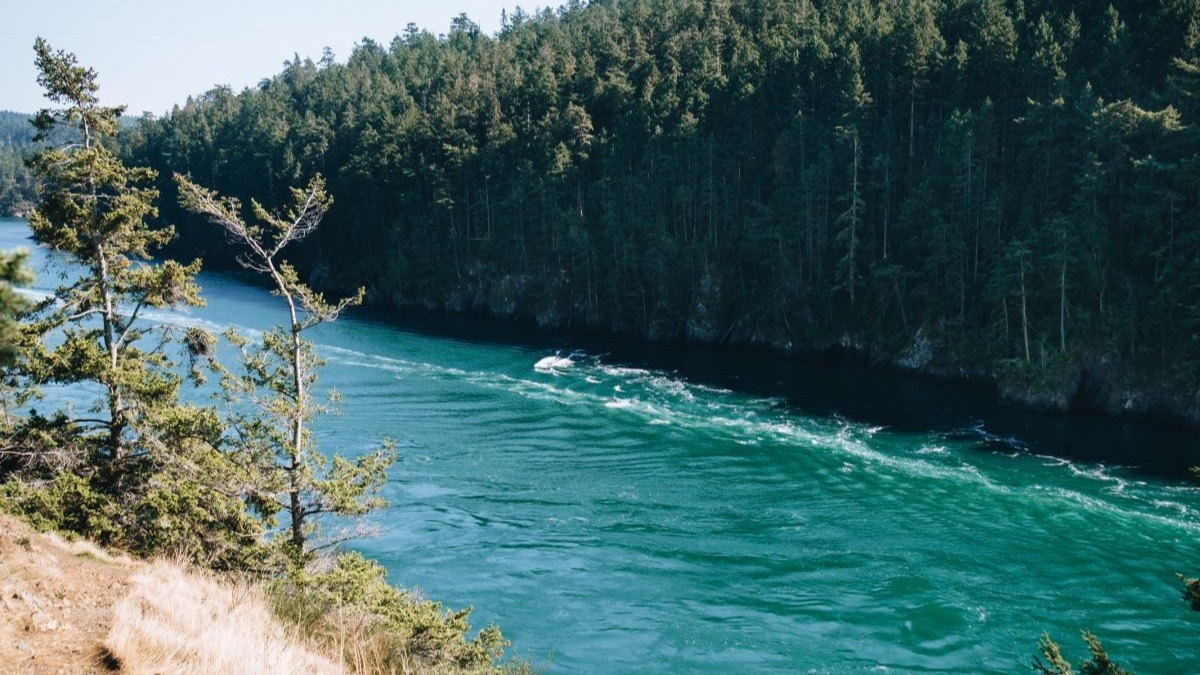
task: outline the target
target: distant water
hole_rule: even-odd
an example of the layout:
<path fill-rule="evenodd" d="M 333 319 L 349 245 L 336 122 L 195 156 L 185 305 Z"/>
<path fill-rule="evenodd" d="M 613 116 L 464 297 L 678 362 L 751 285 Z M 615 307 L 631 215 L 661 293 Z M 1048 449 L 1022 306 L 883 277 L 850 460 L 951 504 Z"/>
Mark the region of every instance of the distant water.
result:
<path fill-rule="evenodd" d="M 401 449 L 386 495 L 393 506 L 373 519 L 382 534 L 357 546 L 387 565 L 394 580 L 456 607 L 473 604 L 475 626 L 495 620 L 521 653 L 555 673 L 1026 673 L 1040 633 L 1047 629 L 1075 660 L 1085 652 L 1078 631 L 1093 629 L 1115 657 L 1140 674 L 1195 672 L 1200 649 L 1200 618 L 1181 603 L 1174 574 L 1200 568 L 1200 495 L 1183 474 L 1189 463 L 1200 463 L 1195 436 L 1111 421 L 1034 415 L 999 408 L 975 392 L 778 359 L 522 336 L 455 319 L 394 319 L 360 313 L 312 334 L 328 364 L 321 381 L 341 392 L 343 414 L 319 424 L 323 448 L 353 454 L 390 435 Z M 186 315 L 158 314 L 155 320 L 260 329 L 282 316 L 269 294 L 225 276 L 205 274 L 201 279 L 209 306 Z M 20 220 L 0 223 L 0 248 L 11 248 L 27 235 Z M 35 290 L 53 286 L 53 274 L 41 272 Z"/>

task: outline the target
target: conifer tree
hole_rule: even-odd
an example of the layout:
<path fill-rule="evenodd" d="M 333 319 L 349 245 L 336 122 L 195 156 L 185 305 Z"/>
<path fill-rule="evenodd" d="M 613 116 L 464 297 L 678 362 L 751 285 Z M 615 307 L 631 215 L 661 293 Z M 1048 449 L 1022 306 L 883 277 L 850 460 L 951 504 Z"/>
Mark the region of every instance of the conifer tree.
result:
<path fill-rule="evenodd" d="M 29 302 L 14 291 L 14 286 L 32 281 L 32 276 L 27 265 L 27 252 L 22 250 L 0 253 L 0 366 L 9 366 L 17 356 L 20 331 L 17 316 L 28 309 Z"/>
<path fill-rule="evenodd" d="M 150 253 L 174 237 L 171 228 L 152 230 L 145 221 L 156 214 L 152 169 L 125 167 L 102 142 L 116 134 L 116 121 L 123 109 L 99 106 L 95 70 L 77 66 L 74 55 L 53 51 L 40 37 L 35 45 L 40 82 L 51 101 L 68 105 L 63 110 L 42 109 L 34 120 L 40 139 L 62 124 L 78 132 L 72 143 L 39 151 L 30 162 L 45 187 L 42 199 L 28 221 L 37 241 L 65 254 L 87 271 L 78 279 L 57 289 L 53 298 L 41 304 L 31 327 L 40 335 L 61 330 L 61 343 L 37 342 L 26 363 L 35 382 L 69 384 L 95 383 L 100 389 L 102 416 L 71 422 L 93 446 L 97 457 L 113 465 L 116 472 L 144 438 L 149 423 L 175 403 L 178 378 L 168 372 L 169 365 L 160 349 L 140 346 L 154 331 L 138 319 L 144 309 L 202 304 L 194 278 L 200 261 L 185 266 L 173 261 L 150 264 Z"/>
<path fill-rule="evenodd" d="M 850 149 L 848 185 L 842 199 L 846 207 L 836 221 L 837 231 L 835 239 L 841 246 L 841 255 L 836 263 L 835 276 L 838 282 L 836 288 L 846 290 L 851 306 L 855 303 L 857 289 L 861 282 L 859 255 L 863 214 L 865 208 L 860 167 L 862 162 L 861 138 L 859 130 L 867 121 L 872 100 L 863 83 L 862 68 L 858 44 L 851 43 L 847 54 L 843 75 L 844 82 L 841 94 L 842 124 L 836 128 L 837 134 Z"/>
<path fill-rule="evenodd" d="M 288 323 L 266 331 L 256 345 L 230 331 L 226 336 L 243 351 L 243 373 L 226 372 L 222 382 L 228 396 L 235 402 L 245 401 L 254 405 L 249 411 L 235 413 L 232 426 L 256 463 L 251 473 L 265 476 L 263 494 L 256 503 L 270 514 L 282 512 L 286 520 L 282 541 L 293 561 L 302 563 L 312 551 L 317 518 L 329 514 L 343 516 L 362 515 L 385 504 L 376 494 L 386 480 L 386 469 L 394 460 L 394 448 L 388 440 L 375 452 L 364 454 L 352 461 L 336 454 L 329 458 L 318 451 L 309 426 L 316 416 L 330 411 L 330 403 L 321 401 L 314 391 L 321 360 L 302 332 L 321 324 L 335 320 L 345 308 L 361 303 L 363 290 L 332 305 L 300 280 L 293 266 L 280 257 L 285 247 L 312 234 L 332 202 L 321 176 L 316 176 L 304 190 L 292 189 L 292 205 L 286 213 L 276 216 L 252 200 L 252 212 L 260 224 L 248 225 L 243 219 L 239 201 L 221 197 L 176 174 L 182 205 L 221 226 L 231 238 L 247 248 L 238 258 L 243 267 L 267 276 L 287 309 Z"/>
<path fill-rule="evenodd" d="M 28 221 L 37 241 L 65 255 L 79 278 L 69 279 L 29 313 L 19 336 L 20 351 L 11 370 L 21 388 L 17 402 L 33 402 L 41 385 L 67 386 L 83 405 L 43 414 L 35 408 L 14 423 L 2 448 L 10 502 L 42 524 L 87 534 L 103 543 L 143 551 L 187 553 L 218 566 L 245 564 L 262 531 L 248 517 L 237 490 L 227 479 L 227 465 L 218 448 L 221 426 L 214 410 L 179 403 L 180 377 L 175 371 L 171 348 L 177 330 L 145 321 L 145 310 L 202 305 L 195 279 L 200 262 L 151 261 L 152 252 L 174 237 L 171 228 L 152 230 L 146 220 L 156 214 L 152 169 L 126 167 L 104 143 L 114 138 L 122 108 L 100 106 L 96 72 L 39 38 L 35 44 L 38 79 L 50 101 L 65 107 L 39 111 L 34 121 L 39 141 L 61 127 L 67 129 L 69 141 L 40 150 L 29 163 L 43 184 L 41 200 Z"/>

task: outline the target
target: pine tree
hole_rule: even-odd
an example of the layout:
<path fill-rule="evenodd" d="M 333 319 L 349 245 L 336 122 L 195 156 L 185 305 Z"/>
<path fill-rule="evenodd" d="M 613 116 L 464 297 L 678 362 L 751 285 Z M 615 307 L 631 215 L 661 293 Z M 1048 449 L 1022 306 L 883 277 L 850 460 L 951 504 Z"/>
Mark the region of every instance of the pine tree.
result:
<path fill-rule="evenodd" d="M 246 249 L 238 260 L 245 268 L 267 276 L 288 310 L 288 324 L 267 330 L 256 345 L 230 331 L 226 336 L 243 351 L 243 373 L 226 372 L 222 384 L 231 401 L 253 404 L 248 412 L 235 413 L 232 425 L 256 464 L 248 473 L 264 475 L 263 491 L 256 504 L 272 515 L 282 510 L 287 522 L 282 540 L 292 561 L 303 563 L 312 551 L 317 519 L 328 514 L 343 516 L 361 515 L 385 505 L 376 493 L 386 480 L 386 470 L 396 455 L 390 440 L 374 452 L 362 454 L 354 462 L 336 454 L 329 458 L 319 452 L 309 427 L 314 417 L 330 411 L 330 403 L 321 401 L 314 392 L 321 360 L 302 332 L 336 319 L 344 309 L 362 302 L 363 290 L 332 305 L 300 280 L 294 268 L 280 257 L 285 247 L 312 234 L 332 202 L 319 175 L 303 190 L 292 188 L 292 205 L 284 215 L 274 215 L 252 200 L 252 213 L 261 224 L 249 225 L 243 220 L 237 199 L 222 198 L 176 174 L 182 205 L 220 226 Z"/>
<path fill-rule="evenodd" d="M 1185 122 L 1192 124 L 1200 122 L 1200 17 L 1193 16 L 1189 22 L 1185 38 L 1184 48 L 1181 54 L 1171 60 L 1171 71 L 1167 80 L 1168 90 L 1171 102 L 1183 115 Z"/>
<path fill-rule="evenodd" d="M 0 366 L 10 366 L 19 353 L 20 327 L 16 318 L 29 308 L 29 301 L 15 292 L 14 286 L 31 282 L 32 275 L 27 265 L 27 252 L 19 250 L 0 253 Z"/>
<path fill-rule="evenodd" d="M 836 221 L 837 233 L 834 238 L 840 244 L 841 254 L 836 264 L 835 275 L 838 290 L 846 290 L 851 306 L 855 303 L 857 289 L 862 282 L 860 267 L 860 243 L 863 237 L 863 219 L 865 207 L 861 175 L 862 151 L 860 128 L 866 126 L 872 99 L 863 82 L 862 67 L 858 45 L 852 43 L 843 66 L 843 89 L 841 93 L 842 126 L 837 127 L 837 135 L 849 147 L 850 157 L 846 163 L 849 168 L 846 190 L 841 199 L 847 205 Z"/>
<path fill-rule="evenodd" d="M 150 253 L 172 239 L 172 229 L 152 230 L 145 221 L 156 214 L 153 170 L 125 167 L 102 143 L 116 133 L 116 119 L 124 109 L 99 106 L 95 71 L 77 65 L 74 55 L 53 51 L 40 37 L 35 45 L 39 79 L 51 101 L 68 104 L 64 110 L 40 110 L 34 122 L 41 140 L 60 125 L 69 125 L 79 133 L 76 141 L 35 153 L 30 164 L 46 187 L 42 199 L 28 221 L 37 241 L 63 253 L 87 270 L 83 277 L 57 289 L 52 299 L 41 304 L 32 327 L 41 336 L 60 330 L 64 338 L 61 343 L 40 342 L 26 360 L 34 381 L 59 384 L 93 383 L 100 386 L 104 417 L 72 421 L 73 426 L 89 429 L 82 436 L 92 442 L 99 457 L 112 464 L 117 474 L 151 420 L 174 403 L 178 380 L 167 372 L 167 361 L 159 349 L 144 350 L 138 345 L 152 332 L 138 320 L 143 309 L 203 304 L 193 279 L 200 266 L 198 261 L 185 266 L 173 261 L 150 264 Z"/>
<path fill-rule="evenodd" d="M 16 422 L 4 446 L 5 458 L 16 458 L 16 476 L 49 481 L 48 494 L 20 481 L 8 485 L 13 504 L 46 524 L 85 533 L 105 543 L 146 552 L 174 551 L 193 554 L 217 565 L 241 565 L 249 558 L 261 531 L 251 521 L 227 474 L 228 466 L 219 450 L 221 424 L 213 410 L 179 403 L 180 376 L 176 374 L 171 348 L 177 331 L 169 326 L 149 324 L 143 317 L 144 310 L 202 305 L 195 279 L 200 262 L 151 261 L 152 252 L 174 237 L 171 228 L 152 230 L 146 220 L 156 214 L 153 170 L 126 167 L 104 144 L 114 137 L 122 108 L 100 106 L 95 71 L 78 65 L 74 54 L 54 50 L 40 37 L 35 44 L 38 79 L 50 100 L 66 107 L 39 111 L 34 121 L 39 141 L 65 126 L 72 140 L 40 150 L 29 164 L 43 183 L 42 199 L 28 221 L 37 241 L 64 254 L 81 272 L 33 309 L 21 331 L 20 352 L 11 370 L 23 388 L 19 401 L 34 400 L 38 385 L 66 385 L 80 397 L 93 396 L 82 411 L 69 407 L 44 416 L 35 409 Z"/>

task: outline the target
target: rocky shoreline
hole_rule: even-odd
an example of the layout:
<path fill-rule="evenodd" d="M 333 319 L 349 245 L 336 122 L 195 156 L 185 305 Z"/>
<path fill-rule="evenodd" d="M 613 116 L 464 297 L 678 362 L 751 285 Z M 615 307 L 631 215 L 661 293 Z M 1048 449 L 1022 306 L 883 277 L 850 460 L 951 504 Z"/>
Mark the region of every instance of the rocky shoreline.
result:
<path fill-rule="evenodd" d="M 644 328 L 613 324 L 582 307 L 531 302 L 530 278 L 505 276 L 499 282 L 482 287 L 460 287 L 440 297 L 408 297 L 398 292 L 387 295 L 368 293 L 368 302 L 377 306 L 455 314 L 474 314 L 504 321 L 531 324 L 548 331 L 579 331 L 594 335 L 611 335 L 653 343 L 685 343 L 732 349 L 764 351 L 789 357 L 814 357 L 837 362 L 863 363 L 883 372 L 898 372 L 916 378 L 981 387 L 991 390 L 1002 404 L 1025 410 L 1054 413 L 1085 412 L 1121 419 L 1163 423 L 1200 431 L 1200 391 L 1182 391 L 1170 381 L 1170 373 L 1132 372 L 1114 352 L 1086 353 L 1033 377 L 1016 364 L 956 364 L 939 345 L 938 336 L 923 328 L 906 338 L 900 350 L 866 342 L 849 333 L 819 336 L 758 329 L 749 315 L 718 324 L 713 308 L 721 301 L 715 288 L 703 289 L 687 318 L 674 324 L 652 323 Z"/>

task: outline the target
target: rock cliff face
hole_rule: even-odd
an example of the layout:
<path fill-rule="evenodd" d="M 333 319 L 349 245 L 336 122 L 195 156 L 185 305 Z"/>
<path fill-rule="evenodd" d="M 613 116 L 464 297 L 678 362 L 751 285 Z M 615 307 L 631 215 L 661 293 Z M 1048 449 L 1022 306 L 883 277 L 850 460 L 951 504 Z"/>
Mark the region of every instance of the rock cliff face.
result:
<path fill-rule="evenodd" d="M 851 333 L 820 335 L 807 331 L 808 326 L 791 324 L 785 319 L 778 325 L 764 326 L 749 315 L 722 313 L 721 287 L 716 279 L 704 278 L 686 315 L 672 321 L 652 320 L 644 325 L 598 315 L 581 302 L 567 300 L 570 296 L 556 280 L 536 280 L 527 276 L 506 276 L 490 284 L 480 275 L 440 297 L 411 298 L 394 293 L 388 300 L 391 306 L 457 313 L 472 312 L 508 321 L 530 322 L 548 330 L 580 330 L 617 334 L 654 342 L 678 341 L 732 348 L 764 349 L 785 355 L 821 355 L 833 359 L 865 361 L 878 368 L 908 373 L 915 377 L 980 384 L 993 388 L 1001 401 L 1018 408 L 1052 412 L 1085 410 L 1121 418 L 1158 420 L 1200 429 L 1200 391 L 1186 391 L 1172 382 L 1171 373 L 1140 373 L 1136 376 L 1112 353 L 1086 354 L 1077 360 L 1032 377 L 1010 364 L 964 364 L 953 361 L 939 342 L 936 328 L 919 327 L 911 337 L 898 337 L 899 348 L 870 343 Z"/>

